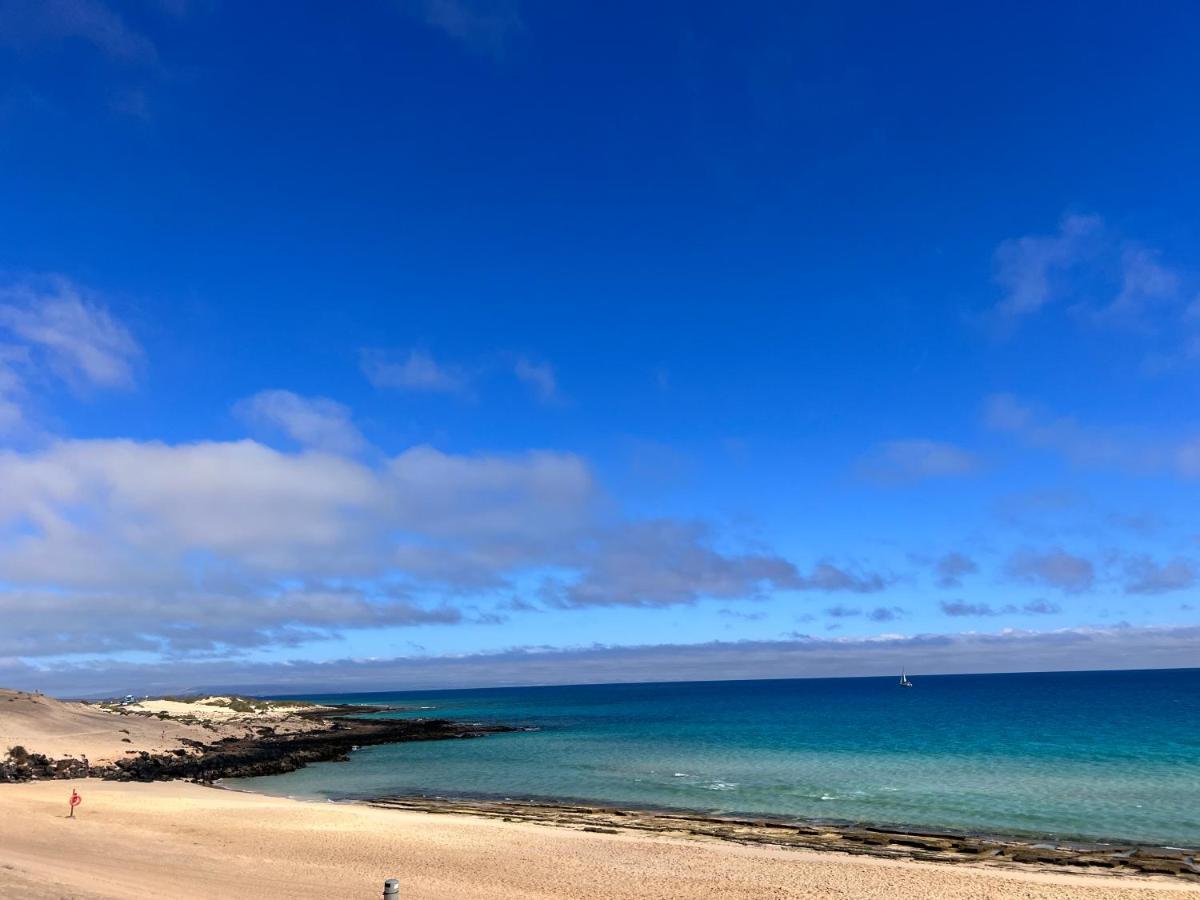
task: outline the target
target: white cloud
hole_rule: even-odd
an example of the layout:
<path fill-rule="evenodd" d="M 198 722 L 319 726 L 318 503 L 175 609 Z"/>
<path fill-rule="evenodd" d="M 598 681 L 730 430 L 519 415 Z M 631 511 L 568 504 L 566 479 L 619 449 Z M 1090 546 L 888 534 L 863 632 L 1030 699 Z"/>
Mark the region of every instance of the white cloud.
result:
<path fill-rule="evenodd" d="M 376 350 L 364 350 L 361 355 L 361 368 L 368 379 L 375 387 L 435 393 L 465 394 L 469 387 L 469 380 L 461 368 L 439 364 L 427 351 L 415 349 L 402 356 Z"/>
<path fill-rule="evenodd" d="M 128 649 L 151 644 L 175 649 L 294 642 L 338 628 L 422 622 L 427 603 L 397 606 L 395 587 L 404 585 L 405 597 L 431 598 L 482 590 L 512 590 L 515 577 L 549 571 L 564 573 L 552 597 L 563 606 L 688 604 L 704 597 L 744 598 L 766 589 L 867 592 L 883 589 L 884 578 L 822 561 L 806 574 L 775 554 L 719 549 L 706 525 L 660 520 L 641 522 L 612 518 L 585 461 L 571 454 L 538 451 L 511 455 L 452 455 L 421 445 L 376 465 L 322 451 L 282 452 L 250 440 L 175 445 L 127 440 L 65 440 L 36 450 L 0 452 L 0 582 L 10 594 L 58 598 L 22 619 L 24 634 L 10 625 L 10 641 L 55 648 L 57 615 L 44 610 L 76 608 L 87 621 L 102 621 L 108 608 L 112 627 L 101 631 L 114 647 L 128 629 Z M 349 582 L 363 594 L 352 603 L 338 599 L 324 624 L 317 606 L 343 595 L 325 586 Z M 138 616 L 138 628 L 125 628 L 130 615 Z"/>
<path fill-rule="evenodd" d="M 427 559 L 486 559 L 498 573 L 559 550 L 592 523 L 595 486 L 585 462 L 569 454 L 534 452 L 509 456 L 453 456 L 428 447 L 415 447 L 376 467 L 322 452 L 283 453 L 252 441 L 173 444 L 115 441 L 64 441 L 34 453 L 0 452 L 0 536 L 12 529 L 0 547 L 0 580 L 34 584 L 61 582 L 89 588 L 116 588 L 173 578 L 188 584 L 189 561 L 208 558 L 215 569 L 230 568 L 262 578 L 380 576 L 389 571 L 401 548 Z"/>
<path fill-rule="evenodd" d="M 339 454 L 354 454 L 366 446 L 366 441 L 353 422 L 349 408 L 330 399 L 302 397 L 287 390 L 265 390 L 236 404 L 234 408 L 236 414 L 252 424 L 278 429 L 302 446 Z"/>
<path fill-rule="evenodd" d="M 0 451 L 0 582 L 15 605 L 18 595 L 48 597 L 20 617 L 5 617 L 8 641 L 40 647 L 57 647 L 62 616 L 70 608 L 115 647 L 209 645 L 217 641 L 232 646 L 292 642 L 336 629 L 457 620 L 457 615 L 394 595 L 400 581 L 422 594 L 436 596 L 467 567 L 479 567 L 497 584 L 522 567 L 565 558 L 593 516 L 594 485 L 586 465 L 575 456 L 545 452 L 503 456 L 454 456 L 418 446 L 376 467 L 318 450 L 287 454 L 250 441 L 170 445 L 157 442 L 74 440 L 31 451 Z M 363 593 L 353 595 L 320 585 L 353 579 Z"/>
<path fill-rule="evenodd" d="M 280 575 L 335 571 L 343 566 L 348 574 L 362 568 L 372 521 L 380 516 L 380 482 L 367 467 L 322 453 L 284 454 L 251 441 L 178 445 L 123 440 L 62 441 L 38 452 L 0 452 L 0 481 L 8 487 L 0 497 L 0 527 L 13 529 L 0 547 L 0 579 L 30 584 L 60 583 L 89 588 L 122 588 L 145 583 L 185 582 L 188 554 L 202 554 L 241 569 Z"/>
<path fill-rule="evenodd" d="M 62 276 L 48 276 L 39 280 L 11 283 L 0 287 L 0 326 L 42 360 L 64 381 L 78 388 L 87 387 L 118 388 L 133 384 L 133 365 L 141 354 L 140 348 L 128 330 L 81 288 Z"/>
<path fill-rule="evenodd" d="M 189 639 L 186 621 L 205 626 L 189 638 L 197 645 L 213 643 L 219 630 L 230 647 L 267 641 L 293 642 L 324 628 L 314 607 L 300 615 L 295 584 L 307 585 L 305 597 L 332 596 L 322 585 L 350 582 L 372 596 L 391 596 L 398 585 L 417 598 L 495 589 L 511 593 L 515 577 L 559 572 L 544 594 L 551 603 L 565 607 L 690 604 L 705 598 L 752 598 L 765 589 L 865 593 L 884 589 L 883 576 L 823 561 L 807 572 L 769 551 L 724 549 L 709 526 L 666 519 L 635 521 L 613 517 L 584 460 L 571 454 L 537 451 L 511 455 L 454 455 L 420 445 L 376 465 L 322 451 L 282 452 L 248 440 L 177 445 L 126 440 L 69 440 L 31 451 L 0 451 L 0 584 L 15 592 L 39 592 L 90 611 L 111 607 L 114 624 L 150 603 L 167 604 L 131 633 L 131 641 L 183 647 Z M 420 620 L 420 605 L 406 612 L 391 601 L 383 609 L 368 600 L 338 606 L 337 623 L 345 627 L 372 627 L 403 619 Z M 58 617 L 34 615 L 11 640 L 56 645 L 33 626 L 52 634 Z M 226 611 L 214 619 L 207 603 Z"/>
<path fill-rule="evenodd" d="M 390 488 L 403 511 L 402 520 L 407 527 L 442 538 L 463 537 L 503 540 L 514 539 L 538 544 L 576 533 L 591 519 L 598 488 L 585 461 L 574 454 L 535 450 L 518 455 L 464 456 L 447 454 L 428 446 L 417 446 L 395 457 L 389 464 L 386 475 Z"/>

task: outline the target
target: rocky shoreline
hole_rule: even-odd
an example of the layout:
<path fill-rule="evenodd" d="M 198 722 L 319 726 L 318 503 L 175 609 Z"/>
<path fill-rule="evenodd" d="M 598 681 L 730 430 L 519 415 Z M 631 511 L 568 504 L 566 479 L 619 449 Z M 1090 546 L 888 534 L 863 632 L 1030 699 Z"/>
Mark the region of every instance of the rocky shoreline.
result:
<path fill-rule="evenodd" d="M 1200 882 L 1200 851 L 1165 847 L 1088 843 L 873 826 L 857 823 L 802 821 L 675 810 L 619 808 L 574 803 L 405 796 L 362 801 L 371 806 L 431 813 L 457 813 L 600 833 L 645 833 L 897 859 L 1119 875 L 1152 876 Z M 93 765 L 84 758 L 54 758 L 13 745 L 0 761 L 0 783 L 81 778 L 129 782 L 185 780 L 211 785 L 219 779 L 283 774 L 316 762 L 344 760 L 359 747 L 416 741 L 465 739 L 521 730 L 510 726 L 470 724 L 441 719 L 362 718 L 384 708 L 353 706 L 311 708 L 219 724 L 210 719 L 185 726 L 177 725 L 168 750 L 157 742 L 160 720 L 167 729 L 182 719 L 196 720 L 203 703 L 194 710 L 174 719 L 165 712 L 107 711 L 103 715 L 115 714 L 121 743 L 134 746 Z M 94 723 L 94 713 L 69 710 L 73 727 Z M 38 698 L 38 710 L 56 702 Z M 33 698 L 14 695 L 12 703 Z"/>
<path fill-rule="evenodd" d="M 949 863 L 1015 867 L 1092 874 L 1164 876 L 1200 883 L 1200 851 L 1149 846 L 1031 840 L 938 831 L 889 829 L 871 826 L 724 816 L 665 810 L 642 810 L 580 805 L 416 797 L 387 797 L 363 802 L 370 806 L 438 814 L 457 813 L 600 833 L 649 832 L 674 836 L 877 857 Z"/>
<path fill-rule="evenodd" d="M 226 737 L 211 743 L 188 741 L 187 746 L 167 753 L 131 752 L 128 757 L 107 765 L 90 765 L 82 759 L 52 759 L 36 753 L 0 761 L 0 782 L 89 777 L 121 781 L 152 781 L 182 779 L 208 783 L 224 778 L 259 776 L 286 773 L 315 762 L 344 760 L 357 747 L 417 741 L 465 739 L 518 730 L 509 726 L 467 724 L 441 719 L 362 719 L 349 716 L 375 711 L 369 708 L 352 707 L 306 714 L 304 718 L 321 720 L 309 730 L 284 732 L 271 725 L 258 726 L 250 736 Z"/>

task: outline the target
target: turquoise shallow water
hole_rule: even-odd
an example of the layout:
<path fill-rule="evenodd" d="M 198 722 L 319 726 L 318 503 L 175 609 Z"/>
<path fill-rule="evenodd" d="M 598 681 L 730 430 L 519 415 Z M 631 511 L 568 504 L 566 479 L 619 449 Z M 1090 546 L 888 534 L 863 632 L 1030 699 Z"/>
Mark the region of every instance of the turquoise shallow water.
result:
<path fill-rule="evenodd" d="M 894 679 L 834 679 L 577 686 L 312 696 L 327 702 L 434 707 L 386 714 L 538 726 L 538 732 L 496 735 L 476 740 L 379 746 L 356 752 L 348 763 L 321 763 L 287 775 L 228 781 L 232 787 L 300 797 L 342 799 L 395 794 L 573 800 L 1038 835 L 1200 846 L 1200 670 L 916 677 L 913 690 L 900 689 Z"/>

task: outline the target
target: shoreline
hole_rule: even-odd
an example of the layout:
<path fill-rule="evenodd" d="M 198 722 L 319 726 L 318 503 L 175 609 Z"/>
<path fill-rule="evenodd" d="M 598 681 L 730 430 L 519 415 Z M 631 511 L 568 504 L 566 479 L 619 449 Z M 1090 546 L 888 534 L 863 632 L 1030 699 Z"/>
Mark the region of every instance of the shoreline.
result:
<path fill-rule="evenodd" d="M 476 900 L 661 900 L 664 896 L 684 900 L 839 897 L 902 900 L 1132 900 L 1200 896 L 1200 886 L 1177 878 L 1131 874 L 1109 878 L 1062 868 L 968 862 L 957 865 L 907 858 L 890 858 L 709 837 L 689 831 L 695 824 L 675 822 L 672 830 L 597 827 L 590 819 L 547 825 L 519 818 L 376 808 L 367 804 L 306 802 L 179 781 L 149 783 L 81 780 L 10 785 L 0 789 L 0 897 L 47 900 L 69 896 L 87 900 L 136 897 L 250 900 L 273 896 L 358 900 L 378 894 L 384 878 L 400 878 L 402 897 Z M 65 799 L 73 788 L 85 797 L 74 821 L 66 817 Z"/>
<path fill-rule="evenodd" d="M 283 799 L 288 809 L 306 806 L 372 809 L 383 815 L 416 818 L 455 816 L 506 827 L 624 837 L 630 840 L 674 840 L 857 859 L 879 863 L 932 864 L 951 869 L 1103 875 L 1108 884 L 1151 877 L 1183 886 L 1200 884 L 1200 857 L 1195 850 L 1122 842 L 1067 841 L 930 828 L 717 813 L 700 810 L 648 808 L 568 800 L 414 796 L 389 796 L 307 804 L 299 798 Z M 400 719 L 358 718 L 387 707 L 327 706 L 291 713 L 279 718 L 236 723 L 219 729 L 208 723 L 203 741 L 179 735 L 175 749 L 162 752 L 144 743 L 107 764 L 80 768 L 80 760 L 29 754 L 23 763 L 10 762 L 0 781 L 18 782 L 13 789 L 40 783 L 87 777 L 77 784 L 124 784 L 156 782 L 169 792 L 207 786 L 270 803 L 280 796 L 231 786 L 223 780 L 286 773 L 315 762 L 343 760 L 357 747 L 414 741 L 463 739 L 523 730 L 509 726 L 454 722 L 446 719 Z M 112 713 L 110 709 L 103 719 L 143 742 L 166 724 L 159 713 L 148 721 L 145 712 Z M 95 725 L 95 716 L 85 709 L 86 723 Z M 77 718 L 81 713 L 72 706 L 65 713 Z"/>
<path fill-rule="evenodd" d="M 910 827 L 887 827 L 862 823 L 838 823 L 780 817 L 728 815 L 678 809 L 662 809 L 578 803 L 413 796 L 394 796 L 331 802 L 432 814 L 455 814 L 604 833 L 639 832 L 877 858 L 952 864 L 971 864 L 1042 871 L 1072 871 L 1119 877 L 1142 875 L 1169 876 L 1200 885 L 1200 850 L 1134 843 L 1060 840 L 962 832 L 945 829 Z"/>
<path fill-rule="evenodd" d="M 609 804 L 562 799 L 503 799 L 415 794 L 362 797 L 323 798 L 276 794 L 244 788 L 217 780 L 207 786 L 236 793 L 285 799 L 292 802 L 359 806 L 435 815 L 459 815 L 600 833 L 643 833 L 796 850 L 953 865 L 969 864 L 1018 870 L 1050 872 L 1061 871 L 1111 877 L 1163 876 L 1200 885 L 1200 849 L 1122 840 L 1096 840 L 961 830 L 937 827 L 885 825 L 874 823 L 718 812 L 680 808 Z"/>
<path fill-rule="evenodd" d="M 292 799 L 353 803 L 395 802 L 487 808 L 493 805 L 512 804 L 521 808 L 615 811 L 625 814 L 675 816 L 722 822 L 752 823 L 773 826 L 839 830 L 866 831 L 919 837 L 978 840 L 999 843 L 1038 845 L 1051 843 L 1079 851 L 1140 848 L 1177 852 L 1196 857 L 1200 866 L 1200 843 L 1163 843 L 1108 836 L 1069 835 L 1046 832 L 977 828 L 907 822 L 844 819 L 775 813 L 664 805 L 631 801 L 609 801 L 571 796 L 516 795 L 461 792 L 415 792 L 372 795 L 358 794 L 313 798 L 290 794 L 267 794 L 271 796 L 287 796 Z M 232 791 L 240 788 L 217 784 Z"/>

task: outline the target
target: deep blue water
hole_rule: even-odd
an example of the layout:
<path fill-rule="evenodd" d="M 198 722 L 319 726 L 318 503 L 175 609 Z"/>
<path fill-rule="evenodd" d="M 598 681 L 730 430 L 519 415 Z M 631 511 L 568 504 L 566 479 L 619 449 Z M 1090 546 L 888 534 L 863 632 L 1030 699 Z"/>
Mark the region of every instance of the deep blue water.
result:
<path fill-rule="evenodd" d="M 309 696 L 318 701 L 434 707 L 385 715 L 425 716 L 537 726 L 541 731 L 489 736 L 484 739 L 371 747 L 355 753 L 350 762 L 318 764 L 288 775 L 230 781 L 230 785 L 269 793 L 334 799 L 394 794 L 559 799 L 1027 834 L 1200 846 L 1200 669 L 1181 670 L 917 677 L 914 689 L 901 689 L 894 678 L 795 680 L 574 686 Z"/>

